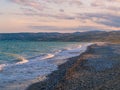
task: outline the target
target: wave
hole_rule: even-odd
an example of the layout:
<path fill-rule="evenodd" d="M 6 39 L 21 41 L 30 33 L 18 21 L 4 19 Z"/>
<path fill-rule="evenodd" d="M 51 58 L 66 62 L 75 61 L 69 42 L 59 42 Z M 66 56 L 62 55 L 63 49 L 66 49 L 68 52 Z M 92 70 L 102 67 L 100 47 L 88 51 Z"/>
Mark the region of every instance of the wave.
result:
<path fill-rule="evenodd" d="M 0 83 L 1 86 L 4 86 L 10 84 L 10 82 L 15 81 L 15 83 L 20 83 L 24 81 L 25 80 L 32 80 L 38 77 L 46 76 L 47 75 L 51 73 L 52 71 L 57 70 L 58 66 L 59 65 L 65 63 L 67 61 L 67 57 L 68 58 L 80 55 L 80 54 L 86 50 L 87 46 L 92 45 L 90 44 L 85 44 L 81 45 L 77 45 L 74 47 L 69 47 L 69 46 L 63 49 L 57 50 L 56 52 L 47 54 L 43 54 L 39 56 L 34 57 L 30 59 L 29 58 L 29 63 L 27 59 L 22 56 L 15 54 L 9 54 L 15 57 L 19 62 L 12 64 L 4 65 L 6 64 L 1 64 L 0 67 L 0 71 L 3 71 L 0 74 L 0 76 L 2 76 Z M 40 79 L 41 81 L 43 80 L 41 79 Z M 13 86 L 13 83 L 12 84 Z"/>
<path fill-rule="evenodd" d="M 2 71 L 5 67 L 14 65 L 27 63 L 28 61 L 28 60 L 21 56 L 17 55 L 17 56 L 16 60 L 20 61 L 14 64 L 7 64 L 9 63 L 5 64 L 0 64 L 0 71 Z M 16 55 L 15 54 L 15 56 L 16 56 Z"/>
<path fill-rule="evenodd" d="M 52 54 L 49 54 L 45 55 L 42 59 L 42 60 L 45 59 L 49 59 L 54 57 L 56 55 Z"/>
<path fill-rule="evenodd" d="M 21 56 L 20 56 L 16 58 L 18 59 L 17 60 L 21 61 L 19 62 L 15 63 L 17 64 L 23 64 L 28 62 L 28 60 Z"/>
<path fill-rule="evenodd" d="M 15 58 L 15 60 L 20 61 L 15 64 L 21 64 L 29 62 L 28 61 L 28 60 L 24 58 L 26 57 L 21 56 L 21 55 L 9 53 L 4 53 Z"/>
<path fill-rule="evenodd" d="M 0 64 L 0 71 L 4 70 L 2 69 L 7 65 L 5 64 Z"/>
<path fill-rule="evenodd" d="M 12 65 L 16 64 L 14 65 L 20 64 L 24 64 L 32 61 L 47 60 L 45 59 L 49 60 L 50 59 L 61 60 L 60 63 L 61 61 L 65 62 L 61 59 L 65 59 L 77 56 L 79 55 L 86 50 L 87 46 L 91 45 L 92 43 L 87 44 L 89 43 L 82 45 L 77 45 L 73 47 L 69 47 L 69 46 L 65 48 L 61 49 L 58 50 L 53 53 L 38 55 L 40 56 L 34 56 L 36 57 L 26 59 L 26 58 L 20 55 L 16 54 L 8 53 L 3 53 L 10 56 L 11 56 L 15 58 L 16 61 L 17 59 L 17 63 L 12 64 Z M 1 64 L 0 67 L 0 71 L 5 67 L 10 65 L 8 64 Z"/>

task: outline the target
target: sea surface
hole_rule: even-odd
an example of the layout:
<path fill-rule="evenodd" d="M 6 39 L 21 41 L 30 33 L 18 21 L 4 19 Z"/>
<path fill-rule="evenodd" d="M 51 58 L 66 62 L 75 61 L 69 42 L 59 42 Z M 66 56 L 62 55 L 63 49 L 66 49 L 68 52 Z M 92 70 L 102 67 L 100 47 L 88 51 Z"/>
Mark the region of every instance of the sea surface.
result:
<path fill-rule="evenodd" d="M 0 90 L 21 90 L 24 88 L 18 89 L 16 88 L 18 87 L 22 87 L 22 82 L 25 81 L 36 79 L 36 78 L 39 79 L 39 82 L 47 78 L 45 76 L 51 73 L 52 71 L 57 70 L 58 65 L 59 65 L 66 62 L 68 58 L 80 55 L 81 53 L 85 51 L 88 45 L 91 45 L 91 43 L 70 42 L 43 42 L 25 41 L 0 41 Z M 30 84 L 33 82 L 29 83 Z"/>

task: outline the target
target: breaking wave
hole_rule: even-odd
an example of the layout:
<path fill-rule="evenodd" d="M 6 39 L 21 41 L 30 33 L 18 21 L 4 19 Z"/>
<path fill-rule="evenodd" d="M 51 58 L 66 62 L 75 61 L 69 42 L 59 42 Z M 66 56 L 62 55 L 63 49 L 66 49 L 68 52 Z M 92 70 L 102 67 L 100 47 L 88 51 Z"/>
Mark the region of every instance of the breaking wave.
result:
<path fill-rule="evenodd" d="M 13 81 L 20 83 L 26 80 L 31 80 L 37 78 L 35 77 L 40 77 L 40 78 L 47 75 L 51 73 L 52 71 L 57 70 L 58 65 L 59 65 L 66 62 L 68 57 L 69 58 L 74 57 L 79 55 L 87 49 L 87 45 L 88 46 L 92 44 L 86 44 L 82 45 L 78 45 L 75 47 L 69 47 L 55 51 L 54 53 L 47 53 L 43 55 L 38 56 L 33 58 L 26 58 L 22 56 L 15 54 L 8 54 L 14 56 L 18 62 L 17 63 L 7 64 L 1 64 L 0 67 L 0 71 L 3 71 L 1 72 L 0 73 L 0 77 L 2 76 L 2 78 L 0 78 L 0 84 L 0 85 L 4 87 L 6 85 L 10 84 L 10 82 L 15 82 Z M 42 80 L 44 79 L 39 79 Z"/>

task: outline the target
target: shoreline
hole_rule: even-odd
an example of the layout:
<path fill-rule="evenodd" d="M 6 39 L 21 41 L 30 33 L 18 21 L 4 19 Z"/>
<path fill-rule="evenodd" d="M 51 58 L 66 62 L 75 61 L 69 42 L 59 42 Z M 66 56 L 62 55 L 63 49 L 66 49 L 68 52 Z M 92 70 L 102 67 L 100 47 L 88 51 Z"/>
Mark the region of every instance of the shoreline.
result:
<path fill-rule="evenodd" d="M 9 73 L 13 73 L 12 72 L 16 74 L 15 72 L 19 73 L 19 68 L 22 67 L 24 68 L 22 69 L 20 69 L 21 74 L 19 74 L 19 78 L 18 78 L 14 75 L 11 74 L 11 75 L 10 76 L 14 78 L 15 79 L 8 80 L 9 79 L 9 74 L 8 73 L 8 78 L 5 77 L 5 76 L 2 78 L 0 84 L 1 82 L 0 89 L 3 90 L 16 90 L 20 88 L 20 90 L 24 90 L 30 85 L 34 83 L 42 81 L 46 79 L 46 75 L 47 76 L 51 73 L 53 72 L 51 71 L 57 70 L 57 68 L 56 68 L 53 70 L 53 68 L 49 68 L 51 72 L 49 73 L 45 75 L 42 76 L 42 74 L 40 77 L 38 76 L 34 78 L 30 79 L 32 78 L 29 79 L 29 75 L 35 75 L 37 74 L 33 72 L 32 74 L 31 67 L 34 67 L 34 64 L 37 68 L 38 66 L 37 73 L 40 74 L 40 70 L 39 67 L 40 63 L 35 64 L 37 63 L 35 62 L 28 62 L 30 63 L 26 63 L 29 67 L 30 65 L 30 69 L 28 69 L 30 71 L 26 72 L 22 71 L 27 69 L 23 67 L 25 66 L 22 66 L 25 64 L 21 65 L 18 64 L 17 67 L 20 67 L 16 69 L 14 66 L 15 65 L 9 67 L 8 71 L 4 70 L 3 72 L 7 75 L 6 73 L 11 72 Z M 78 49 L 75 48 L 75 51 L 71 49 L 70 54 L 73 54 L 71 57 L 75 57 L 86 50 L 87 46 L 91 44 L 89 44 L 88 43 L 84 46 L 83 44 L 83 48 L 79 49 L 81 48 L 77 47 Z M 68 56 L 68 58 L 64 59 L 60 57 L 58 58 L 60 58 L 60 62 L 58 61 L 59 62 L 54 62 L 54 60 L 50 62 L 51 66 L 53 62 L 54 63 L 57 64 L 54 66 L 58 66 L 62 64 L 63 63 L 64 63 L 69 60 L 70 57 Z M 45 66 L 44 68 L 46 68 L 46 66 L 44 65 L 46 63 L 42 63 L 43 66 Z M 68 53 L 68 50 L 67 52 L 63 50 L 63 53 Z M 35 69 L 32 69 L 32 70 L 36 72 Z M 46 60 L 45 62 L 46 62 L 50 63 Z M 29 73 L 25 75 L 24 73 Z M 77 44 L 77 45 L 81 46 L 78 44 Z M 66 55 L 65 58 L 67 55 L 67 54 L 64 55 Z M 42 73 L 44 71 L 43 69 Z M 64 66 L 59 66 L 62 67 Z M 6 69 L 8 68 L 3 68 Z M 41 60 L 40 62 L 42 62 Z M 62 71 L 61 73 L 63 73 Z M 3 75 L 2 73 L 1 75 Z M 13 70 L 10 70 L 11 69 Z"/>
<path fill-rule="evenodd" d="M 63 78 L 66 73 L 66 71 L 76 63 L 78 59 L 88 51 L 91 46 L 96 45 L 94 44 L 96 43 L 92 44 L 88 46 L 87 46 L 86 50 L 79 55 L 79 56 L 72 57 L 67 59 L 67 61 L 65 63 L 58 65 L 58 69 L 54 71 L 46 76 L 47 79 L 44 80 L 36 83 L 34 83 L 29 86 L 28 87 L 26 90 L 52 90 L 54 88 L 54 84 L 55 85 Z M 56 80 L 53 81 L 53 79 L 55 79 L 56 77 Z"/>
<path fill-rule="evenodd" d="M 113 90 L 112 87 L 106 87 L 107 86 L 111 86 L 108 84 L 101 84 L 108 81 L 109 81 L 108 76 L 109 77 L 115 78 L 114 80 L 109 80 L 112 82 L 118 79 L 119 78 L 117 74 L 120 73 L 116 70 L 116 66 L 117 67 L 119 71 L 120 69 L 118 66 L 119 63 L 120 65 L 120 61 L 118 56 L 117 57 L 115 52 L 114 54 L 112 50 L 111 52 L 111 48 L 120 49 L 119 45 L 107 44 L 95 44 L 88 46 L 86 51 L 84 52 L 80 55 L 76 57 L 69 58 L 67 62 L 61 65 L 59 65 L 58 70 L 54 71 L 46 77 L 49 78 L 41 82 L 35 83 L 29 86 L 26 90 L 80 90 L 78 89 L 87 90 L 97 90 L 101 89 L 104 90 L 108 90 L 107 88 L 110 90 Z M 111 59 L 108 57 L 99 57 L 99 55 L 94 55 L 98 52 L 101 56 L 104 55 L 104 54 L 109 56 L 109 54 L 111 55 L 112 58 L 116 56 L 116 60 L 114 61 L 109 61 L 106 59 Z M 105 65 L 102 63 L 103 66 L 99 65 L 99 63 L 97 62 L 104 62 L 105 64 Z M 114 85 L 115 90 L 118 90 L 118 85 L 115 87 Z M 115 74 L 116 77 L 112 76 L 114 75 L 111 76 L 111 73 Z M 99 61 L 101 58 L 105 61 Z M 103 75 L 103 79 L 101 79 L 101 75 Z M 119 50 L 118 52 L 118 55 L 120 54 Z M 97 49 L 101 51 L 96 51 Z M 95 81 L 98 79 L 100 81 Z M 119 83 L 120 81 L 118 80 L 117 82 Z M 101 67 L 104 67 L 102 70 Z M 93 79 L 93 75 L 95 76 Z M 112 52 L 114 55 L 111 54 Z M 93 61 L 96 60 L 96 62 Z M 95 65 L 98 64 L 98 66 Z M 116 73 L 116 74 L 114 73 L 115 71 Z M 117 62 L 118 64 L 115 63 Z M 82 76 L 80 75 L 83 74 Z M 105 58 L 106 60 L 104 60 Z M 113 63 L 113 67 L 112 65 Z M 106 66 L 107 64 L 107 68 Z M 114 71 L 111 71 L 112 70 Z M 80 76 L 82 77 L 79 77 Z M 75 88 L 77 89 L 74 89 Z M 117 77 L 117 79 L 116 78 Z"/>

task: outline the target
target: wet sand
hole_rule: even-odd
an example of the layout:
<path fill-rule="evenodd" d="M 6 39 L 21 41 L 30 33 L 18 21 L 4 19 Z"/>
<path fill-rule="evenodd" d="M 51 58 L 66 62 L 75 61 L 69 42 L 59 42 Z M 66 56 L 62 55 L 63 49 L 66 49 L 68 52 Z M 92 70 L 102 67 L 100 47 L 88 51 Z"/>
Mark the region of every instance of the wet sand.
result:
<path fill-rule="evenodd" d="M 27 90 L 120 90 L 120 52 L 120 44 L 95 44 L 90 46 L 89 46 L 86 52 L 77 57 L 70 58 L 67 62 L 59 66 L 58 70 L 54 72 L 47 76 L 49 78 L 44 81 L 36 83 L 33 84 L 28 87 Z"/>

